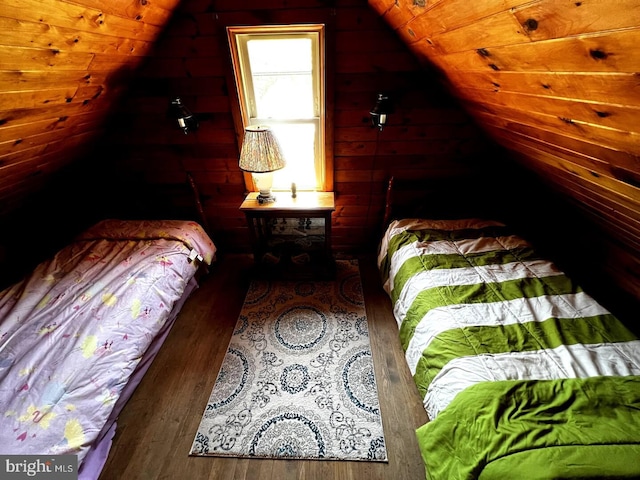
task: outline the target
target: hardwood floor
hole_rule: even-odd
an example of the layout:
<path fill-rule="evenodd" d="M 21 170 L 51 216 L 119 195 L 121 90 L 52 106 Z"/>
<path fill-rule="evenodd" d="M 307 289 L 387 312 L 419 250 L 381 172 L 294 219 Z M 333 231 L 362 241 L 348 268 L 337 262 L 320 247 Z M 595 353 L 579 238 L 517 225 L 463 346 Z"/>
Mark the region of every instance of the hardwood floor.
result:
<path fill-rule="evenodd" d="M 364 257 L 359 260 L 385 436 L 389 459 L 388 463 L 246 459 L 207 457 L 190 457 L 188 453 L 241 309 L 250 279 L 251 256 L 246 255 L 232 255 L 221 258 L 185 305 L 160 352 L 120 416 L 111 452 L 99 480 L 126 479 L 262 480 L 315 479 L 364 480 L 390 479 L 417 480 L 426 478 L 415 435 L 415 429 L 426 421 L 427 417 L 403 356 L 389 300 L 380 285 L 378 271 L 372 257 Z"/>

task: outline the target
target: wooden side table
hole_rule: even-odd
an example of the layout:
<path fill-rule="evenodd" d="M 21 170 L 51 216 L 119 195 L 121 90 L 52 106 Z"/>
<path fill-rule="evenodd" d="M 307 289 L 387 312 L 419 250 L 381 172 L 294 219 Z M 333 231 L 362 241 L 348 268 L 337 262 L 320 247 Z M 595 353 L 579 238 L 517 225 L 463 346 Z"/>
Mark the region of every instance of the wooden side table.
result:
<path fill-rule="evenodd" d="M 258 271 L 269 276 L 286 279 L 297 279 L 312 278 L 325 279 L 332 278 L 335 272 L 335 264 L 332 253 L 331 236 L 331 216 L 335 208 L 334 192 L 298 192 L 295 199 L 287 192 L 278 193 L 276 202 L 260 204 L 257 200 L 257 191 L 248 194 L 239 209 L 244 212 L 250 233 L 255 263 Z"/>

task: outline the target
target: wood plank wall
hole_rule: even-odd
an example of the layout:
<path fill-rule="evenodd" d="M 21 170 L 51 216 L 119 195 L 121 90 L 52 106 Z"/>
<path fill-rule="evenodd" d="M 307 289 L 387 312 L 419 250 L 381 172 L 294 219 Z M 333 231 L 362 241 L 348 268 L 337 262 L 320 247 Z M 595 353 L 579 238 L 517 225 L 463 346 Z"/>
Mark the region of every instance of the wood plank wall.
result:
<path fill-rule="evenodd" d="M 582 216 L 596 228 L 580 234 L 578 244 L 584 255 L 602 267 L 602 274 L 640 300 L 640 79 L 638 75 L 640 64 L 640 3 L 632 0 L 609 2 L 598 1 L 518 0 L 471 2 L 464 0 L 432 0 L 425 2 L 402 0 L 368 0 L 370 4 L 424 64 L 442 71 L 449 89 L 491 137 L 511 152 L 510 156 L 571 202 Z"/>
<path fill-rule="evenodd" d="M 178 192 L 187 172 L 191 174 L 200 192 L 211 232 L 223 251 L 248 250 L 248 233 L 238 208 L 245 194 L 241 171 L 237 168 L 238 138 L 232 113 L 236 102 L 225 27 L 231 25 L 294 23 L 324 23 L 327 27 L 327 80 L 329 87 L 329 125 L 334 139 L 330 148 L 335 156 L 334 189 L 336 193 L 337 210 L 333 218 L 334 248 L 341 251 L 360 251 L 374 248 L 384 202 L 385 181 L 390 174 L 428 177 L 457 175 L 469 170 L 474 158 L 489 147 L 481 132 L 437 80 L 433 72 L 425 71 L 407 48 L 363 0 L 341 0 L 325 3 L 314 0 L 278 1 L 184 1 L 134 81 L 102 151 L 109 152 L 107 163 L 118 160 L 115 170 L 121 177 L 125 171 L 134 182 L 169 192 L 178 201 Z M 164 116 L 169 99 L 177 94 L 200 119 L 200 128 L 195 134 L 185 135 L 174 128 Z M 388 93 L 396 109 L 382 133 L 371 126 L 369 112 L 379 92 Z M 189 204 L 188 192 L 183 192 L 182 205 Z"/>

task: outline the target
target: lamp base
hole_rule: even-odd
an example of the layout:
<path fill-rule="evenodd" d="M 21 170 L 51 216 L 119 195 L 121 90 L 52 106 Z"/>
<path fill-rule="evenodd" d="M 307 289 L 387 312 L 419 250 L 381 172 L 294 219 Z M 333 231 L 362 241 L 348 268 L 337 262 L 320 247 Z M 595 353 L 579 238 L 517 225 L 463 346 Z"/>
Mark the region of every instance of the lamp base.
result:
<path fill-rule="evenodd" d="M 255 185 L 259 191 L 259 195 L 257 197 L 259 204 L 270 203 L 276 202 L 275 196 L 272 195 L 271 189 L 273 181 L 273 172 L 253 172 L 252 174 L 253 180 Z"/>
<path fill-rule="evenodd" d="M 259 204 L 270 203 L 272 203 L 276 201 L 276 197 L 269 192 L 268 194 L 263 194 L 262 192 L 257 196 L 257 200 Z"/>

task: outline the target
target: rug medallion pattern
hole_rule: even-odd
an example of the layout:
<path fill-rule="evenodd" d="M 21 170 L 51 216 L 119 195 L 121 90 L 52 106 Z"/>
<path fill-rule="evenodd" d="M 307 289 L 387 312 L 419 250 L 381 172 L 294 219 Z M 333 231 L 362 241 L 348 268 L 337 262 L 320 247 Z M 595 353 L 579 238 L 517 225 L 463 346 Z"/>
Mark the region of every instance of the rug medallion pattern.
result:
<path fill-rule="evenodd" d="M 200 456 L 248 456 L 268 458 L 388 461 L 383 432 L 360 278 L 357 260 L 338 260 L 335 281 L 305 282 L 254 280 L 249 289 L 232 338 L 189 454 Z"/>

